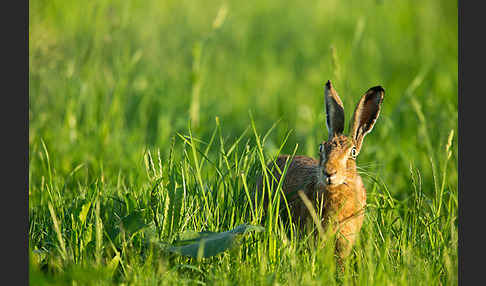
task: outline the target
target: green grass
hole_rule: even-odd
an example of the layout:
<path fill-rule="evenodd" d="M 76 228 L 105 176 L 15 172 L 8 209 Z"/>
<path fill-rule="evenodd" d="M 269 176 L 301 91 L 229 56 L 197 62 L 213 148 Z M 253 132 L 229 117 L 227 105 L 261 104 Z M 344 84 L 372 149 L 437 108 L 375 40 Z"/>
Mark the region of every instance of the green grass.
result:
<path fill-rule="evenodd" d="M 196 284 L 219 285 L 457 285 L 457 90 L 458 86 L 457 1 L 254 1 L 91 1 L 37 0 L 29 3 L 29 276 L 31 285 L 151 285 Z M 336 272 L 331 244 L 317 247 L 311 236 L 276 220 L 274 204 L 265 220 L 252 192 L 265 164 L 279 153 L 317 156 L 319 142 L 327 138 L 323 100 L 323 85 L 330 78 L 344 102 L 347 123 L 360 96 L 371 86 L 382 85 L 386 92 L 381 114 L 373 131 L 366 138 L 357 163 L 368 193 L 368 207 L 361 235 L 344 274 Z M 245 236 L 238 247 L 212 258 L 199 260 L 167 254 L 159 243 L 170 243 L 186 230 L 227 231 L 243 223 L 264 225 L 266 231 Z M 129 232 L 119 224 L 126 218 L 137 218 Z"/>

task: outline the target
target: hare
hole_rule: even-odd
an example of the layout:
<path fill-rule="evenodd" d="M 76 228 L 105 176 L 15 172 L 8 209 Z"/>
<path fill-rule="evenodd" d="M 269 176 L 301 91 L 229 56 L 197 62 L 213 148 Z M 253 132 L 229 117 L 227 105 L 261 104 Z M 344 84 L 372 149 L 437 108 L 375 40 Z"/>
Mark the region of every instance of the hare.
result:
<path fill-rule="evenodd" d="M 372 87 L 362 96 L 355 109 L 353 117 L 350 123 L 350 131 L 348 136 L 343 134 L 344 126 L 344 111 L 342 102 L 329 80 L 325 85 L 325 95 L 326 123 L 328 131 L 328 140 L 322 142 L 319 146 L 319 160 L 304 156 L 295 156 L 289 164 L 282 186 L 282 190 L 289 204 L 292 216 L 295 221 L 310 219 L 310 212 L 297 193 L 302 190 L 313 204 L 313 207 L 322 214 L 322 228 L 336 234 L 335 250 L 339 263 L 349 255 L 362 226 L 364 217 L 364 209 L 366 205 L 366 191 L 361 178 L 356 169 L 356 158 L 360 151 L 364 137 L 371 131 L 379 115 L 385 92 L 381 86 Z M 272 182 L 275 191 L 287 161 L 292 157 L 288 155 L 281 155 L 276 159 L 275 163 L 271 163 L 266 167 L 273 172 L 269 177 Z M 258 189 L 262 191 L 262 176 L 258 183 Z M 268 203 L 268 195 L 264 194 L 265 200 Z M 285 215 L 286 210 L 280 212 Z"/>

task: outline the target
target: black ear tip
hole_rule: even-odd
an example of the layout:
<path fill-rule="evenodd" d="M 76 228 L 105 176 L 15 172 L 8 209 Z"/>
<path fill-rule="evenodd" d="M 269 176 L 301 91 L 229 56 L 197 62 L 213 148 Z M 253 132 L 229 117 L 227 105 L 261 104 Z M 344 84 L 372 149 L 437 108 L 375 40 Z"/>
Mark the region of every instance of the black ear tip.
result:
<path fill-rule="evenodd" d="M 331 81 L 329 79 L 326 83 L 326 87 L 330 89 L 332 84 L 331 85 Z"/>
<path fill-rule="evenodd" d="M 373 88 L 372 86 L 369 90 L 369 91 L 378 92 L 382 92 L 384 93 L 385 91 L 382 86 L 374 86 Z"/>

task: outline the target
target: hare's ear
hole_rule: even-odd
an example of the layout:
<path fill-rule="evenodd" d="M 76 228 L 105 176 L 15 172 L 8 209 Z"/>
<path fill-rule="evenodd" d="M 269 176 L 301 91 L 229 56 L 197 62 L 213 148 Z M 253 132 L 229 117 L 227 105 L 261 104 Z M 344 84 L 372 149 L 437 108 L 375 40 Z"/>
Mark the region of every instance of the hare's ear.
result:
<path fill-rule="evenodd" d="M 325 99 L 326 115 L 327 113 L 326 120 L 326 127 L 327 125 L 329 140 L 337 134 L 341 134 L 344 129 L 344 110 L 342 102 L 337 93 L 334 89 L 330 81 L 328 80 L 325 86 Z"/>
<path fill-rule="evenodd" d="M 350 135 L 354 140 L 356 149 L 359 154 L 363 139 L 365 135 L 371 131 L 377 119 L 378 118 L 385 92 L 381 86 L 376 86 L 369 89 L 362 97 L 358 103 L 354 112 L 352 120 L 350 123 Z"/>

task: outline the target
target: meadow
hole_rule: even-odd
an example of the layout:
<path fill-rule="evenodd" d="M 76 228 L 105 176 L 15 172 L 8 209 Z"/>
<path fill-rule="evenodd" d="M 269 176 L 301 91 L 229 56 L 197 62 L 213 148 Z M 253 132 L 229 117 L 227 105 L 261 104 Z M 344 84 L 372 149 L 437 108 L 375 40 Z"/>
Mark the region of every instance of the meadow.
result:
<path fill-rule="evenodd" d="M 29 233 L 29 277 L 31 285 L 457 285 L 458 265 L 458 153 L 457 148 L 458 32 L 457 1 L 370 1 L 172 1 L 84 1 L 38 0 L 29 2 Z M 316 247 L 313 236 L 275 219 L 274 214 L 263 218 L 251 195 L 264 166 L 279 154 L 318 155 L 318 144 L 327 138 L 323 97 L 325 81 L 331 80 L 343 101 L 346 115 L 346 127 L 359 97 L 371 86 L 382 85 L 386 92 L 379 120 L 366 138 L 357 162 L 368 193 L 366 218 L 359 238 L 343 274 L 336 269 L 331 243 Z M 244 223 L 264 226 L 264 231 L 243 235 L 235 247 L 211 258 L 194 259 L 167 253 L 162 245 L 172 243 L 188 231 L 226 231 Z"/>

